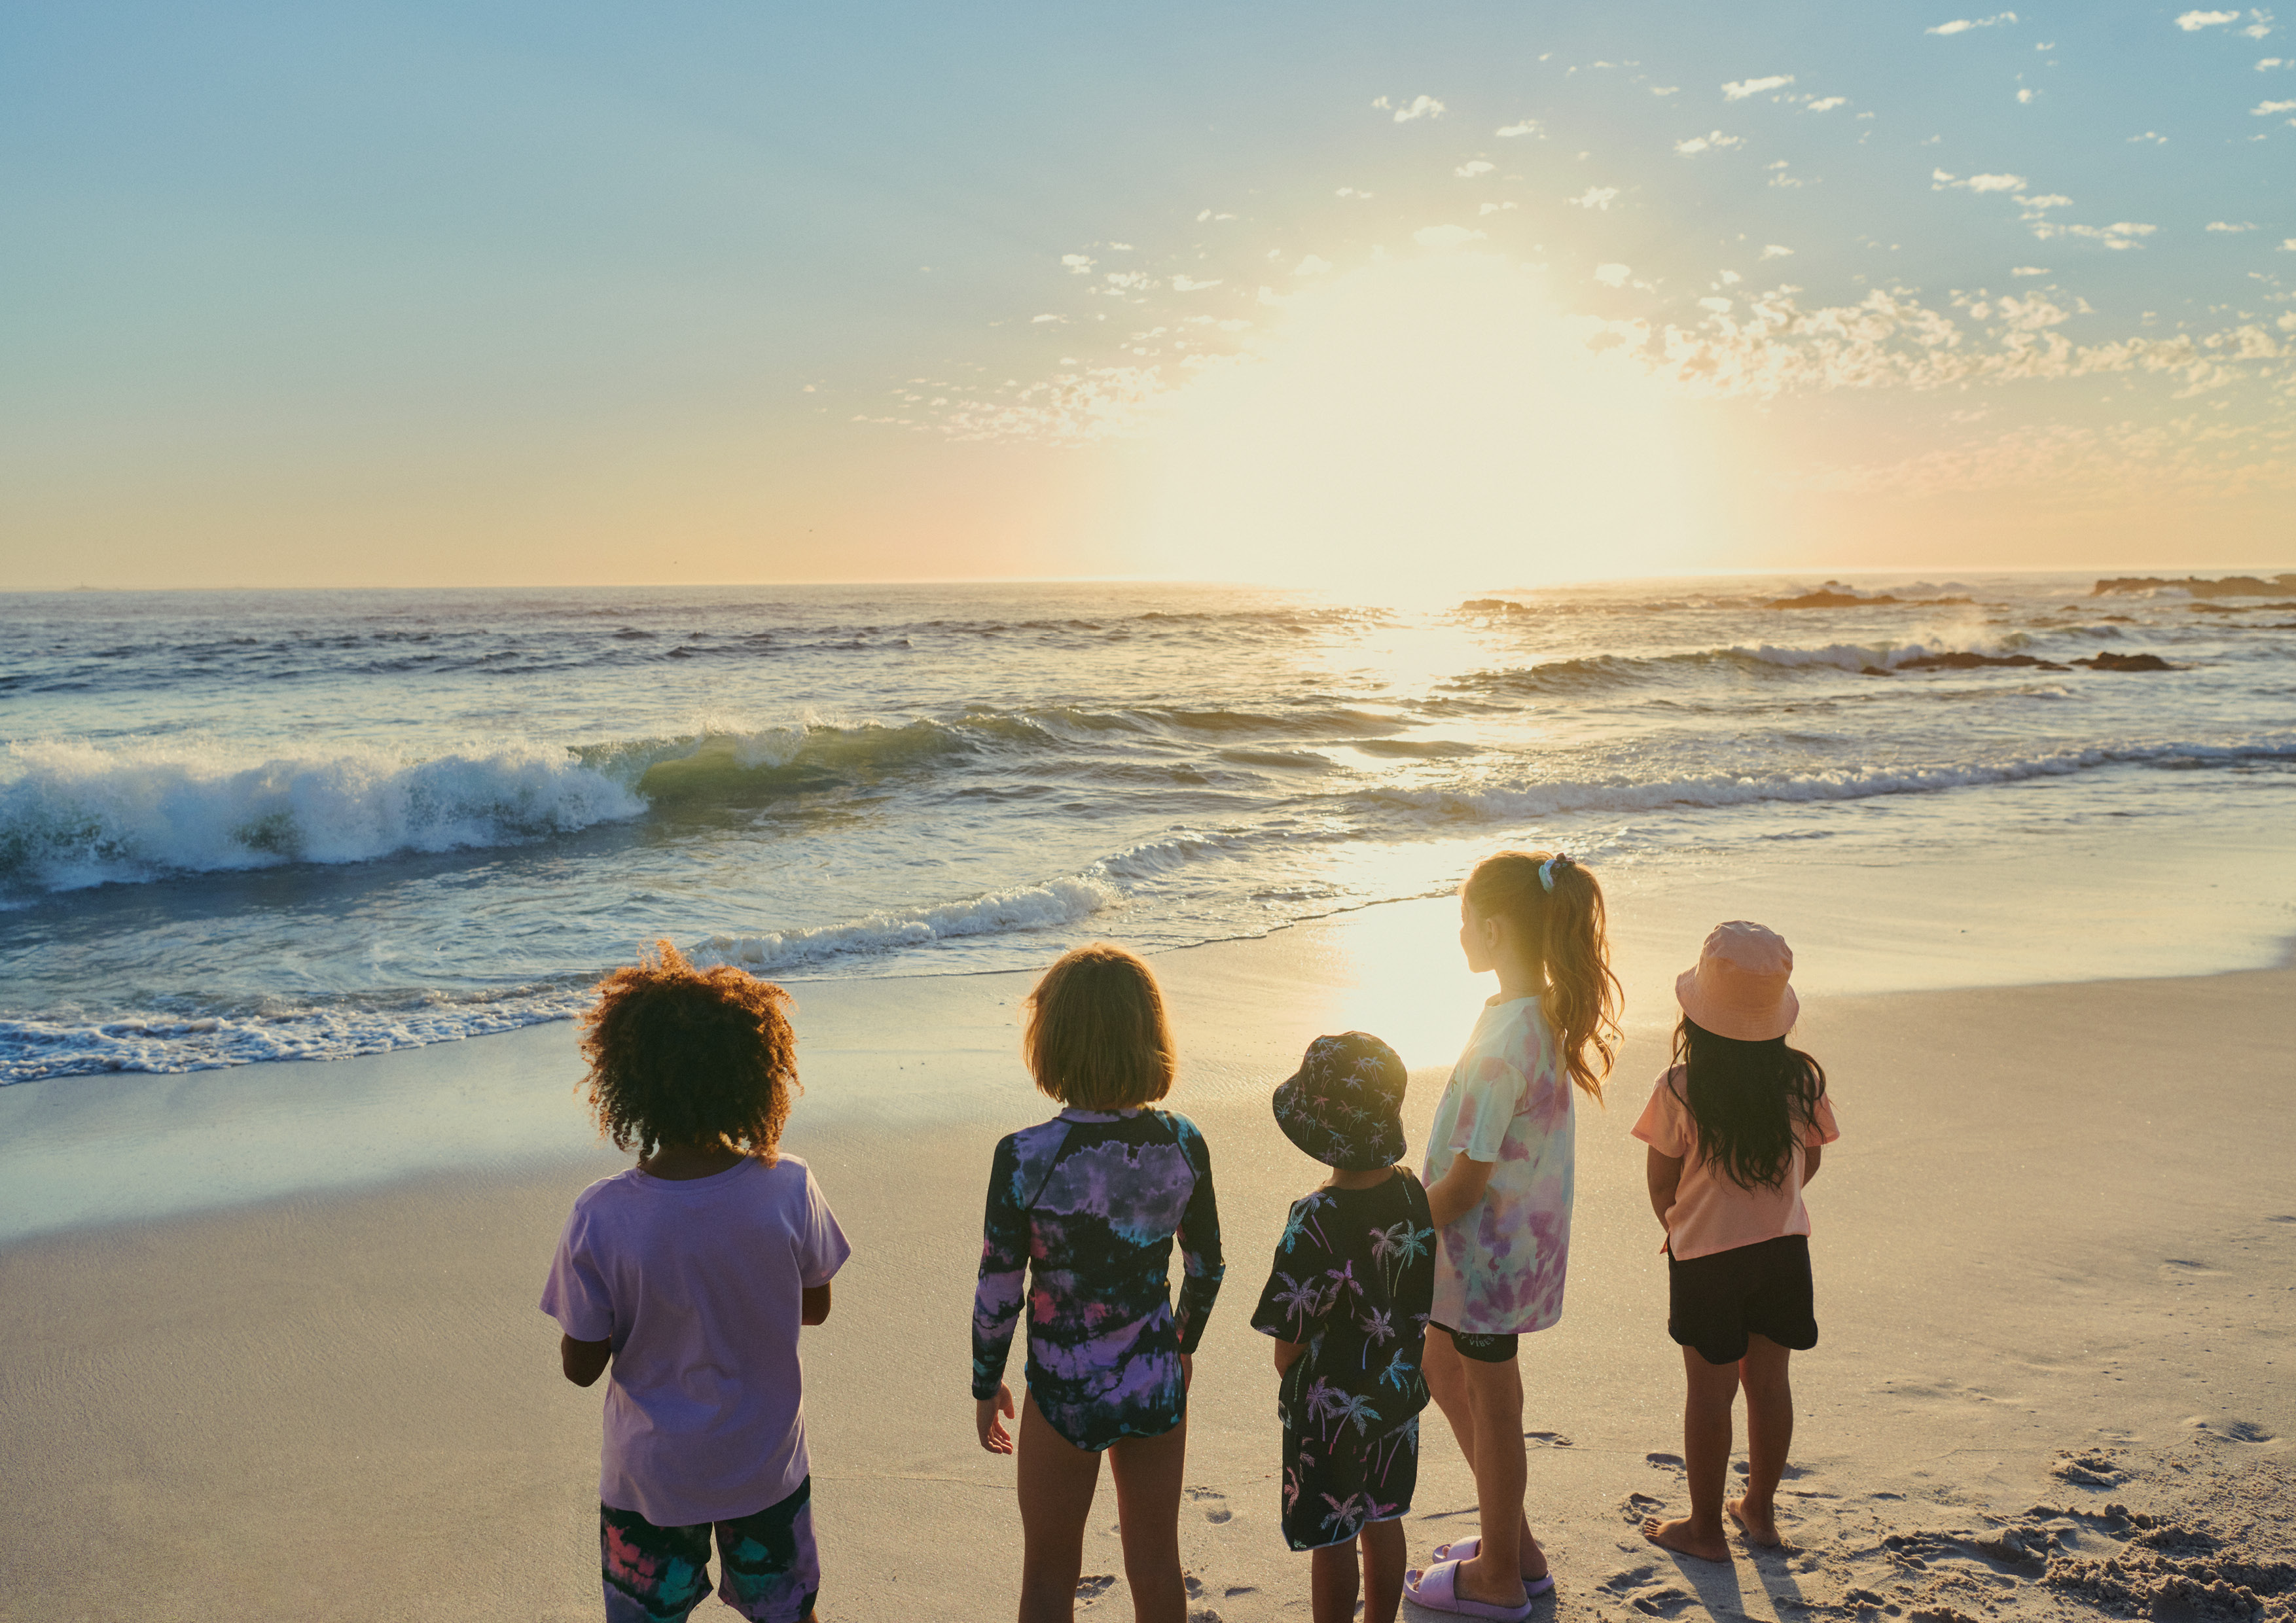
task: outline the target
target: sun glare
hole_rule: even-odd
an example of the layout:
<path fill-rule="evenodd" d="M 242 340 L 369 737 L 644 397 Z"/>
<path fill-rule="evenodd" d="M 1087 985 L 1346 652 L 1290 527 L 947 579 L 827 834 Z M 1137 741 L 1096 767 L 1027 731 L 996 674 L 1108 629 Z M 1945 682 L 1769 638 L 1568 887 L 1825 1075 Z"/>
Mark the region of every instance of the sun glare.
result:
<path fill-rule="evenodd" d="M 1626 357 L 1589 348 L 1592 324 L 1558 311 L 1535 273 L 1493 255 L 1456 253 L 1377 263 L 1292 294 L 1260 355 L 1208 373 L 1176 394 L 1153 432 L 1144 543 L 1159 573 L 1382 593 L 1391 599 L 1431 599 L 1481 588 L 1663 572 L 1697 550 L 1677 420 L 1660 388 Z"/>

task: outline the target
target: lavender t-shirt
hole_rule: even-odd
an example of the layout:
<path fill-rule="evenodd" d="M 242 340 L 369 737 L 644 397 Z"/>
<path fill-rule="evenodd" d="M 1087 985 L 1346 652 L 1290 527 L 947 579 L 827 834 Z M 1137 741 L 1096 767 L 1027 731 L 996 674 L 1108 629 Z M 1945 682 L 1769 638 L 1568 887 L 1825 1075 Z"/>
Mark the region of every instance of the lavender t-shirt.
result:
<path fill-rule="evenodd" d="M 613 1343 L 605 1407 L 600 1499 L 614 1508 L 636 1512 L 659 1527 L 687 1526 L 748 1516 L 788 1496 L 808 1474 L 799 1345 L 801 1289 L 828 1283 L 849 1254 L 849 1246 L 804 1160 L 783 1153 L 772 1166 L 753 1160 L 705 1178 L 666 1181 L 634 1168 L 593 1184 L 576 1199 L 539 1305 L 572 1339 Z"/>

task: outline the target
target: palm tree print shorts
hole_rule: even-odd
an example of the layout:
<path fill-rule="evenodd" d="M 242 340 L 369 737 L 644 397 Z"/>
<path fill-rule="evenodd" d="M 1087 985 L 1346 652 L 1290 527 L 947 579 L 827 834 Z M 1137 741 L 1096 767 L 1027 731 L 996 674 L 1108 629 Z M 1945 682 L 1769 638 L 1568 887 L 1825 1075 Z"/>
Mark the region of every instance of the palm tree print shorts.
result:
<path fill-rule="evenodd" d="M 811 1616 L 819 1586 L 819 1570 L 809 1507 L 810 1477 L 787 1497 L 767 1509 L 737 1520 L 668 1528 L 656 1526 L 635 1512 L 601 1505 L 602 1544 L 605 1612 L 609 1623 L 664 1623 L 685 1618 L 711 1591 L 708 1569 L 713 1525 L 721 1570 L 717 1595 L 740 1616 L 763 1623 L 798 1623 Z"/>

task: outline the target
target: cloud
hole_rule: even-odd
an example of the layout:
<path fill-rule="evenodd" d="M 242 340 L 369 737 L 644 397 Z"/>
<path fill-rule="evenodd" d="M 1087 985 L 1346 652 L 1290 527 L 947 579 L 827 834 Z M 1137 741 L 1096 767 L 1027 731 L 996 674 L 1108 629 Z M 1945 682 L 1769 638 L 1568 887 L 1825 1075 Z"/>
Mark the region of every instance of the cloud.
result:
<path fill-rule="evenodd" d="M 1406 104 L 1396 104 L 1385 96 L 1375 99 L 1372 105 L 1375 109 L 1392 111 L 1393 121 L 1399 124 L 1423 119 L 1439 118 L 1448 111 L 1445 103 L 1422 94 Z"/>
<path fill-rule="evenodd" d="M 1977 29 L 1992 27 L 2019 20 L 2014 12 L 2005 12 L 1988 18 L 1955 20 L 1926 29 L 1927 34 L 1938 36 L 1950 36 L 1961 34 Z"/>
<path fill-rule="evenodd" d="M 2296 110 L 2296 100 L 2266 101 L 2251 110 L 2251 116 L 2270 116 Z"/>
<path fill-rule="evenodd" d="M 1933 190 L 1941 190 L 1948 187 L 1969 190 L 1980 193 L 1997 192 L 2021 192 L 2028 184 L 2026 177 L 2006 173 L 1975 175 L 1961 179 L 1940 168 L 1934 168 L 1932 174 Z"/>
<path fill-rule="evenodd" d="M 2155 132 L 2148 130 L 2137 135 L 2128 137 L 2127 143 L 2143 143 L 2167 144 L 2169 138 Z"/>
<path fill-rule="evenodd" d="M 1652 94 L 1661 97 L 1678 94 L 1680 86 L 1653 86 L 1649 87 Z"/>
<path fill-rule="evenodd" d="M 1344 198 L 1352 197 L 1362 199 L 1369 199 L 1376 195 L 1367 190 L 1353 187 L 1341 187 L 1337 189 L 1335 195 Z"/>
<path fill-rule="evenodd" d="M 1147 291 L 1159 284 L 1154 280 L 1143 272 L 1111 272 L 1105 274 L 1104 279 L 1116 291 Z"/>
<path fill-rule="evenodd" d="M 1219 286 L 1224 279 L 1195 280 L 1185 275 L 1177 275 L 1172 277 L 1170 285 L 1176 292 L 1188 292 Z"/>
<path fill-rule="evenodd" d="M 2237 11 L 2210 12 L 2194 10 L 2182 14 L 2176 19 L 2176 25 L 2184 31 L 2192 32 L 2206 28 L 2238 21 L 2242 13 Z"/>
<path fill-rule="evenodd" d="M 1456 176 L 1463 178 L 1472 178 L 1492 171 L 1496 166 L 1489 161 L 1480 160 L 1472 160 L 1457 167 L 1454 172 Z"/>
<path fill-rule="evenodd" d="M 2259 60 L 2255 65 L 2256 70 L 2262 71 L 2287 65 L 2287 60 L 2276 57 L 2268 57 Z"/>
<path fill-rule="evenodd" d="M 1793 84 L 1796 78 L 1792 74 L 1772 76 L 1726 83 L 1721 86 L 1726 100 L 1734 102 L 1765 92 Z"/>
<path fill-rule="evenodd" d="M 2110 250 L 2123 250 L 2142 247 L 2140 239 L 2155 234 L 2159 228 L 2155 224 L 2123 221 L 2100 227 L 2084 225 L 2062 225 L 2042 219 L 2033 225 L 2033 236 L 2045 241 L 2062 236 L 2071 236 L 2097 242 Z"/>
<path fill-rule="evenodd" d="M 2223 221 L 2211 221 L 2204 227 L 2208 232 L 2237 234 L 2251 231 L 2256 228 L 2253 222 L 2231 223 Z"/>
<path fill-rule="evenodd" d="M 1597 266 L 1593 274 L 1594 279 L 1603 285 L 1614 288 L 1622 287 L 1631 274 L 1631 267 L 1623 264 L 1605 263 Z"/>
<path fill-rule="evenodd" d="M 2284 240 L 2278 251 L 2296 252 L 2296 236 Z"/>
<path fill-rule="evenodd" d="M 2010 274 L 2014 277 L 2027 277 L 2048 275 L 2048 267 L 2023 266 L 2013 266 Z"/>
<path fill-rule="evenodd" d="M 1795 250 L 1788 247 L 1776 244 L 1768 244 L 1764 246 L 1759 255 L 1759 259 L 1766 261 L 1774 258 L 1792 256 Z"/>
<path fill-rule="evenodd" d="M 1293 275 L 1312 275 L 1328 273 L 1333 268 L 1332 264 L 1314 254 L 1308 254 L 1292 270 Z"/>
<path fill-rule="evenodd" d="M 1674 149 L 1677 154 L 1693 155 L 1712 149 L 1717 150 L 1736 147 L 1743 144 L 1743 138 L 1733 135 L 1727 135 L 1718 130 L 1702 136 L 1695 136 L 1675 143 Z"/>
<path fill-rule="evenodd" d="M 1543 139 L 1545 133 L 1543 123 L 1536 119 L 1526 118 L 1518 122 L 1497 129 L 1495 134 L 1502 137 L 1529 136 Z"/>
<path fill-rule="evenodd" d="M 1607 211 L 1611 205 L 1620 194 L 1617 187 L 1595 187 L 1591 185 L 1581 195 L 1566 200 L 1570 205 L 1594 210 Z"/>
<path fill-rule="evenodd" d="M 1847 103 L 1848 98 L 1837 94 L 1813 100 L 1806 104 L 1805 111 L 1816 112 L 1826 111 Z"/>
<path fill-rule="evenodd" d="M 1444 225 L 1421 228 L 1414 233 L 1414 240 L 1422 247 L 1431 249 L 1447 249 L 1458 247 L 1468 242 L 1485 239 L 1485 233 L 1456 225 Z"/>
<path fill-rule="evenodd" d="M 1056 314 L 1041 314 L 1031 317 L 1031 324 L 1053 323 L 1064 324 L 1068 318 L 1063 316 Z"/>
<path fill-rule="evenodd" d="M 1072 253 L 1062 256 L 1061 263 L 1073 274 L 1079 275 L 1088 274 L 1097 261 L 1086 255 Z"/>

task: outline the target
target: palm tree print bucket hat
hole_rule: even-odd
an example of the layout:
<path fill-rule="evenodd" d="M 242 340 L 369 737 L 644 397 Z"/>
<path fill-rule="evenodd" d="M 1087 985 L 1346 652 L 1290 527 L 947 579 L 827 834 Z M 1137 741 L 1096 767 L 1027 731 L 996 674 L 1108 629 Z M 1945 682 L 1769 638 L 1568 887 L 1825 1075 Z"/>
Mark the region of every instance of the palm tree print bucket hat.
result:
<path fill-rule="evenodd" d="M 1406 1151 L 1400 1110 L 1408 1082 L 1404 1062 L 1386 1043 L 1366 1033 L 1351 1031 L 1341 1035 L 1319 1037 L 1308 1045 L 1300 1070 L 1274 1091 L 1273 1106 L 1276 1121 L 1292 1142 L 1316 1160 L 1341 1170 L 1374 1170 L 1399 1160 Z"/>

